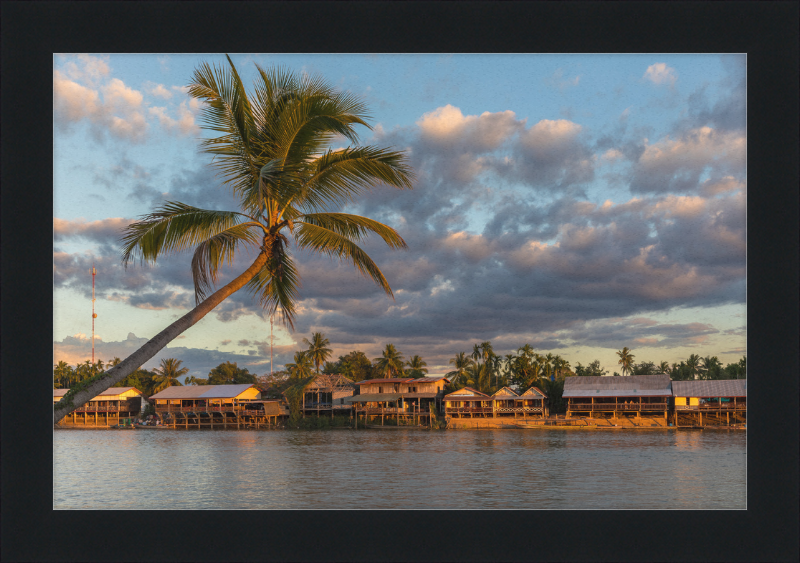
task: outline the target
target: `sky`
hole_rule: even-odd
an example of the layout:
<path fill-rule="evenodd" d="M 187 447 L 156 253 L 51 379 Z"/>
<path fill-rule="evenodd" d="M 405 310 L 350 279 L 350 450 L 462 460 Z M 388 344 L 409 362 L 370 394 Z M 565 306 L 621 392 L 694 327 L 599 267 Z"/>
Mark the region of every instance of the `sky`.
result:
<path fill-rule="evenodd" d="M 433 373 L 447 373 L 449 358 L 487 340 L 502 356 L 530 343 L 537 352 L 559 354 L 574 366 L 598 359 L 609 374 L 618 369 L 616 351 L 627 345 L 638 361 L 679 362 L 691 354 L 718 356 L 724 366 L 746 355 L 746 56 L 710 54 L 554 55 L 381 55 L 235 54 L 230 56 L 248 87 L 257 77 L 257 67 L 280 66 L 323 78 L 337 88 L 357 95 L 368 104 L 371 128 L 361 127 L 359 143 L 405 150 L 417 177 L 412 191 L 377 187 L 345 210 L 382 221 L 399 231 L 409 249 L 393 250 L 374 240 L 363 245 L 392 285 L 394 300 L 344 262 L 297 252 L 302 284 L 294 332 L 275 323 L 274 369 L 281 369 L 314 331 L 326 334 L 335 358 L 357 349 L 375 359 L 389 342 L 407 358 L 419 354 Z M 98 359 L 124 358 L 194 306 L 190 252 L 166 257 L 155 266 L 122 265 L 119 237 L 124 226 L 171 200 L 209 209 L 238 209 L 236 200 L 209 165 L 211 157 L 200 152 L 200 104 L 186 94 L 195 68 L 202 63 L 227 65 L 224 54 L 58 54 L 53 58 L 54 156 L 54 361 L 81 362 L 91 358 L 92 264 L 97 268 L 95 348 Z M 143 365 L 152 369 L 163 358 L 176 357 L 198 377 L 222 362 L 233 361 L 259 375 L 270 372 L 270 321 L 252 296 L 242 289 Z M 243 251 L 220 279 L 222 284 L 248 267 L 256 253 Z"/>

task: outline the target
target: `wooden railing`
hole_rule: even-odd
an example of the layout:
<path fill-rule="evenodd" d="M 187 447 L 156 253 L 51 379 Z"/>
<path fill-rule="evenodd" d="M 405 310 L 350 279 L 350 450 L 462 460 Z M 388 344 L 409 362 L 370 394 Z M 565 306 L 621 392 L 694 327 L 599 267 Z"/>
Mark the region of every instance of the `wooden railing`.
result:
<path fill-rule="evenodd" d="M 75 409 L 74 412 L 139 412 L 140 408 L 139 404 L 134 405 L 106 406 L 98 406 L 84 405 Z"/>
<path fill-rule="evenodd" d="M 540 412 L 543 410 L 541 406 L 533 407 L 526 406 L 524 407 L 497 407 L 494 411 L 500 413 L 509 412 Z"/>
<path fill-rule="evenodd" d="M 607 411 L 611 410 L 624 411 L 646 411 L 644 410 L 660 411 L 667 410 L 667 402 L 661 403 L 596 403 L 592 404 L 588 403 L 569 403 L 568 410 L 573 411 Z"/>
<path fill-rule="evenodd" d="M 735 404 L 731 403 L 724 403 L 720 404 L 712 404 L 690 405 L 675 405 L 675 410 L 711 411 L 746 411 L 747 407 L 746 403 L 739 403 Z"/>
<path fill-rule="evenodd" d="M 244 410 L 244 405 L 208 406 L 189 406 L 185 407 L 176 405 L 156 405 L 155 408 L 156 412 L 179 412 L 186 413 L 193 412 L 197 413 L 204 412 L 208 413 L 215 412 L 236 412 Z"/>
<path fill-rule="evenodd" d="M 491 414 L 494 410 L 490 407 L 445 407 L 445 414 L 470 414 L 468 413 L 477 414 Z"/>

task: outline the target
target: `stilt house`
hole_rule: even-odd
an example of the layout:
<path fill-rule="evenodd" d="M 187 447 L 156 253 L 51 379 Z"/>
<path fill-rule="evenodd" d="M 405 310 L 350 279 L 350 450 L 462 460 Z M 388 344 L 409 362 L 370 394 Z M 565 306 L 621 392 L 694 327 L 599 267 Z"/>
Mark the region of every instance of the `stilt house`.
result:
<path fill-rule="evenodd" d="M 666 374 L 619 376 L 574 376 L 565 378 L 563 396 L 568 401 L 567 410 L 567 417 L 576 416 L 606 417 L 633 416 L 663 416 L 666 422 L 672 390 L 670 377 Z"/>
<path fill-rule="evenodd" d="M 445 414 L 454 417 L 487 417 L 493 415 L 493 399 L 485 394 L 469 387 L 465 387 L 444 396 L 445 408 Z"/>
<path fill-rule="evenodd" d="M 253 422 L 267 422 L 264 403 L 259 401 L 261 394 L 254 384 L 232 384 L 230 385 L 202 385 L 172 386 L 150 397 L 150 402 L 153 403 L 157 414 L 161 416 L 165 424 L 181 428 L 211 426 L 227 427 L 232 424 L 238 428 Z"/>
<path fill-rule="evenodd" d="M 329 414 L 333 416 L 335 412 L 349 413 L 352 406 L 344 401 L 355 394 L 356 385 L 352 381 L 339 374 L 318 374 L 304 387 L 301 402 L 301 408 L 304 413 Z"/>
<path fill-rule="evenodd" d="M 350 403 L 355 407 L 356 415 L 364 415 L 366 421 L 372 417 L 381 416 L 381 421 L 387 415 L 395 417 L 398 422 L 402 419 L 408 419 L 415 423 L 429 421 L 431 405 L 438 413 L 444 393 L 444 388 L 450 380 L 443 377 L 424 377 L 420 378 L 389 378 L 366 380 L 356 383 L 359 393 L 345 399 L 345 403 Z"/>
<path fill-rule="evenodd" d="M 111 387 L 92 399 L 63 418 L 60 424 L 67 425 L 71 424 L 75 425 L 108 426 L 119 423 L 120 418 L 135 417 L 141 412 L 143 403 L 143 393 L 134 387 Z M 53 402 L 57 404 L 70 389 L 53 389 Z"/>
<path fill-rule="evenodd" d="M 522 412 L 524 416 L 533 415 L 539 415 L 546 418 L 549 414 L 548 404 L 547 401 L 548 397 L 542 390 L 534 386 L 524 392 L 520 397 L 522 401 Z"/>
<path fill-rule="evenodd" d="M 735 380 L 672 381 L 672 389 L 674 400 L 674 426 L 698 426 L 742 424 L 746 423 L 747 400 L 747 379 Z"/>

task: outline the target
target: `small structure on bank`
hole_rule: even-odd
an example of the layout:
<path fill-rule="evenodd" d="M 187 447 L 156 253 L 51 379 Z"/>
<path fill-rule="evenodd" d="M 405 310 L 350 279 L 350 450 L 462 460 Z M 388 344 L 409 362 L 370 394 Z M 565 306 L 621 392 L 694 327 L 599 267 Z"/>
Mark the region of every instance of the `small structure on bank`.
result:
<path fill-rule="evenodd" d="M 539 415 L 543 418 L 549 417 L 549 410 L 547 401 L 548 397 L 542 390 L 534 386 L 524 392 L 520 397 L 522 401 L 522 411 L 524 416 L 532 415 L 534 416 Z"/>
<path fill-rule="evenodd" d="M 444 388 L 450 381 L 445 377 L 424 377 L 420 378 L 389 378 L 366 380 L 356 383 L 359 393 L 345 399 L 345 403 L 353 405 L 356 416 L 363 416 L 366 424 L 380 417 L 382 425 L 387 417 L 394 418 L 397 424 L 404 422 L 413 425 L 430 423 L 431 409 L 439 413 Z"/>
<path fill-rule="evenodd" d="M 356 386 L 350 379 L 338 374 L 320 374 L 315 376 L 304 386 L 301 401 L 301 411 L 305 414 L 328 414 L 332 417 L 336 413 L 350 414 L 351 405 L 344 401 L 355 394 Z"/>
<path fill-rule="evenodd" d="M 62 425 L 109 426 L 120 423 L 120 418 L 136 417 L 143 410 L 144 398 L 142 392 L 134 387 L 112 387 L 105 390 L 85 404 L 71 412 L 57 424 Z M 53 389 L 53 400 L 54 404 L 60 401 L 70 389 Z"/>
<path fill-rule="evenodd" d="M 618 376 L 573 376 L 565 378 L 563 396 L 568 402 L 566 416 L 587 416 L 597 418 L 627 416 L 646 417 L 663 416 L 667 420 L 670 399 L 673 395 L 669 374 L 657 374 L 655 375 Z"/>
<path fill-rule="evenodd" d="M 172 386 L 150 397 L 150 401 L 165 425 L 177 428 L 200 428 L 257 427 L 275 423 L 280 415 L 273 412 L 272 408 L 267 409 L 266 404 L 275 401 L 261 401 L 261 394 L 254 384 L 234 384 L 232 385 L 202 385 Z"/>
<path fill-rule="evenodd" d="M 484 417 L 493 416 L 493 399 L 485 394 L 469 387 L 465 387 L 444 396 L 445 410 L 445 415 L 453 417 L 468 417 L 472 418 L 478 416 Z"/>
<path fill-rule="evenodd" d="M 747 401 L 747 379 L 740 380 L 672 381 L 672 389 L 674 400 L 674 423 L 676 427 L 685 426 L 727 426 L 746 423 Z"/>

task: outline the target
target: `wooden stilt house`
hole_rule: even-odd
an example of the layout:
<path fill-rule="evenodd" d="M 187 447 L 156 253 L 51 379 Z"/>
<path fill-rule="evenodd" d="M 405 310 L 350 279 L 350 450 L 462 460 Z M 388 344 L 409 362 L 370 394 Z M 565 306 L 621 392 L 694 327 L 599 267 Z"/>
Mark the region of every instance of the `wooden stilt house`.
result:
<path fill-rule="evenodd" d="M 150 402 L 154 404 L 156 412 L 162 419 L 164 424 L 176 428 L 226 428 L 259 427 L 277 422 L 277 414 L 268 414 L 263 401 L 259 401 L 261 394 L 254 384 L 234 384 L 232 385 L 204 385 L 172 386 L 150 397 Z"/>
<path fill-rule="evenodd" d="M 414 425 L 430 423 L 430 414 L 431 408 L 439 412 L 441 401 L 444 395 L 444 387 L 450 380 L 444 377 L 423 377 L 421 378 L 389 378 L 366 380 L 356 383 L 359 393 L 345 399 L 345 403 L 353 404 L 357 416 L 363 416 L 365 423 L 375 422 L 379 419 L 383 425 L 387 419 L 399 424 L 404 423 Z"/>
<path fill-rule="evenodd" d="M 537 387 L 533 386 L 520 395 L 522 406 L 522 412 L 524 417 L 529 416 L 540 417 L 545 418 L 549 416 L 548 397 L 542 390 Z"/>
<path fill-rule="evenodd" d="M 104 391 L 82 406 L 76 409 L 60 421 L 60 425 L 108 426 L 119 424 L 120 419 L 137 417 L 142 410 L 143 400 L 143 393 L 134 387 L 112 387 Z M 69 389 L 54 389 L 53 398 L 54 403 L 59 402 Z"/>
<path fill-rule="evenodd" d="M 506 416 L 512 416 L 516 417 L 517 413 L 522 412 L 522 400 L 516 392 L 508 387 L 503 387 L 497 391 L 491 396 L 492 400 L 493 417 Z"/>
<path fill-rule="evenodd" d="M 453 417 L 488 417 L 493 416 L 493 399 L 485 394 L 469 387 L 465 387 L 444 396 L 445 410 L 445 415 Z"/>
<path fill-rule="evenodd" d="M 352 381 L 339 374 L 318 374 L 304 387 L 301 402 L 301 409 L 304 414 L 329 414 L 332 418 L 335 413 L 350 414 L 351 404 L 345 403 L 345 399 L 354 395 L 356 386 Z"/>
<path fill-rule="evenodd" d="M 565 378 L 563 396 L 568 401 L 567 410 L 567 417 L 575 416 L 604 417 L 663 417 L 666 424 L 670 400 L 672 396 L 671 380 L 667 374 L 620 376 L 575 376 Z"/>
<path fill-rule="evenodd" d="M 674 423 L 676 427 L 685 426 L 728 426 L 746 423 L 747 401 L 747 379 L 735 380 L 672 381 L 672 389 L 674 404 Z"/>

